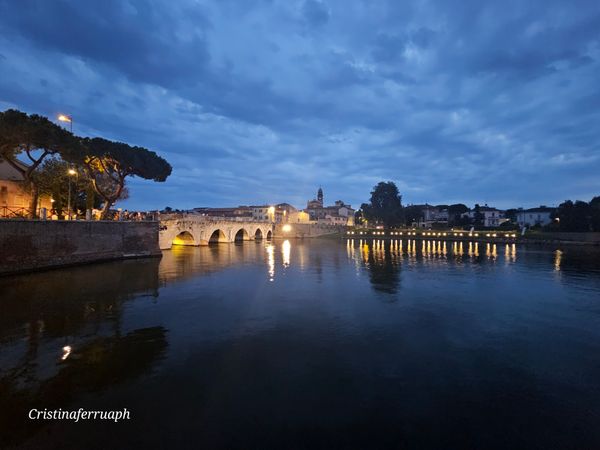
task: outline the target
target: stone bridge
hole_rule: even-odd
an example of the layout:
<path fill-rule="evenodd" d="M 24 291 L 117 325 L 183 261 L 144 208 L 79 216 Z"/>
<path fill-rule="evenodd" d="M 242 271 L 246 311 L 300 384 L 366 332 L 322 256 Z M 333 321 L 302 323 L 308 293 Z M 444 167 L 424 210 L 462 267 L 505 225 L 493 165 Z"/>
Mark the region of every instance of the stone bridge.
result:
<path fill-rule="evenodd" d="M 273 235 L 273 224 L 269 222 L 248 220 L 238 220 L 230 218 L 205 216 L 190 214 L 171 214 L 160 216 L 159 244 L 161 249 L 169 249 L 174 245 L 183 245 L 194 246 L 207 245 L 213 243 L 226 243 L 262 239 L 271 239 Z"/>

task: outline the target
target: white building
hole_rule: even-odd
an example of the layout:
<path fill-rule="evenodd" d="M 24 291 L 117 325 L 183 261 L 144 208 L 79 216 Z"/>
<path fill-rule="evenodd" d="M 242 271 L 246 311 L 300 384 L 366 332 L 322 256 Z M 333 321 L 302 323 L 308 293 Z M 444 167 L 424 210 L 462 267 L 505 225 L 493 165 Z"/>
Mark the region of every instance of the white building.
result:
<path fill-rule="evenodd" d="M 259 205 L 257 206 L 250 206 L 252 213 L 252 219 L 259 221 L 268 221 L 275 222 L 275 207 L 268 205 Z"/>
<path fill-rule="evenodd" d="M 524 227 L 525 226 L 530 227 L 538 225 L 543 226 L 550 224 L 552 220 L 551 216 L 554 210 L 553 208 L 549 208 L 544 206 L 541 206 L 537 208 L 533 208 L 525 210 L 519 210 L 517 214 L 517 222 L 520 227 Z"/>
<path fill-rule="evenodd" d="M 480 207 L 479 211 L 483 216 L 483 226 L 486 227 L 492 228 L 500 226 L 503 223 L 509 221 L 505 216 L 504 211 L 499 210 L 495 208 L 485 205 Z M 463 217 L 466 216 L 473 220 L 475 218 L 476 210 L 472 210 L 468 212 L 463 214 Z"/>

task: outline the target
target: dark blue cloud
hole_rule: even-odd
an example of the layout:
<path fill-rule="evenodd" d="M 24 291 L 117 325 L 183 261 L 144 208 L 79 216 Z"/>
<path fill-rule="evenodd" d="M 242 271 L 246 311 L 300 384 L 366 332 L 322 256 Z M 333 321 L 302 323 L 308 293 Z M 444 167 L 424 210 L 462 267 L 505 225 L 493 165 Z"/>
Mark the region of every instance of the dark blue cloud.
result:
<path fill-rule="evenodd" d="M 355 204 L 365 201 L 372 186 L 380 180 L 396 180 L 407 202 L 486 202 L 508 207 L 556 203 L 566 198 L 587 198 L 600 193 L 599 109 L 600 4 L 589 1 L 462 1 L 460 7 L 448 1 L 400 2 L 393 0 L 295 0 L 151 1 L 0 0 L 0 105 L 50 115 L 65 111 L 74 115 L 76 132 L 118 139 L 155 149 L 172 162 L 175 172 L 164 185 L 133 181 L 127 206 L 145 208 L 289 201 L 301 205 L 321 183 L 330 201 L 340 198 Z"/>
<path fill-rule="evenodd" d="M 323 25 L 327 23 L 329 19 L 329 12 L 327 8 L 326 4 L 321 1 L 315 0 L 305 0 L 303 6 L 303 12 L 305 17 L 307 21 L 311 26 L 318 27 Z"/>

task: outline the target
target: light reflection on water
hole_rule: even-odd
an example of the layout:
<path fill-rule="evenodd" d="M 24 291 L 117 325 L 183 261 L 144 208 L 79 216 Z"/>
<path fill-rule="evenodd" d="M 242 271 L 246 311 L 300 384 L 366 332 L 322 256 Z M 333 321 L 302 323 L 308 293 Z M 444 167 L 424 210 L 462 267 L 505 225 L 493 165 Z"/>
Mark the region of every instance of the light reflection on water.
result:
<path fill-rule="evenodd" d="M 167 447 L 246 448 L 322 447 L 371 448 L 396 447 L 398 442 L 421 448 L 599 448 L 600 436 L 595 418 L 600 415 L 600 261 L 597 253 L 578 248 L 560 249 L 522 248 L 515 245 L 433 240 L 398 239 L 390 240 L 371 239 L 253 242 L 202 247 L 175 247 L 161 258 L 108 263 L 0 279 L 0 439 L 34 448 L 84 448 L 91 442 L 105 448 L 120 448 L 135 435 L 136 443 L 150 449 Z M 103 424 L 79 424 L 75 427 L 22 420 L 30 407 L 123 408 L 134 410 L 135 423 L 116 428 Z"/>

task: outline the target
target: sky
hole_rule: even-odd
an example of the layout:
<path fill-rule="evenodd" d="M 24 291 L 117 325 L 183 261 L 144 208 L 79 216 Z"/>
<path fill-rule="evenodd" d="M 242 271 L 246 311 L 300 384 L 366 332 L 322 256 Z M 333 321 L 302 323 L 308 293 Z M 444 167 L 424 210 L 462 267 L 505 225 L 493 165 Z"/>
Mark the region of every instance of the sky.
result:
<path fill-rule="evenodd" d="M 322 185 L 327 205 L 339 199 L 356 206 L 368 201 L 372 187 L 380 181 L 395 181 L 406 203 L 480 203 L 503 208 L 555 205 L 566 199 L 589 200 L 600 192 L 600 1 L 492 1 L 302 0 L 138 1 L 116 0 L 0 0 L 0 110 L 11 108 L 55 118 L 58 113 L 72 114 L 75 134 L 113 139 L 153 149 L 173 165 L 173 174 L 162 184 L 133 178 L 129 183 L 130 198 L 119 205 L 131 209 L 184 208 L 288 202 L 303 207 Z"/>

